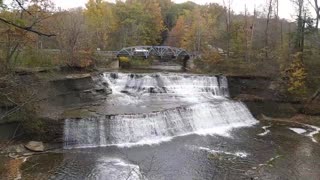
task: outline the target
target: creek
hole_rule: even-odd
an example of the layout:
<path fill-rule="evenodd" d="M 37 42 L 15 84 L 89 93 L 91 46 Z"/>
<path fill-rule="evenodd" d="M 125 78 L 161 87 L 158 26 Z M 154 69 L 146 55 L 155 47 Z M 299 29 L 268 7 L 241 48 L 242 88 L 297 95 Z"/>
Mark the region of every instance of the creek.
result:
<path fill-rule="evenodd" d="M 309 129 L 302 130 L 297 133 L 292 128 L 281 125 L 275 125 L 271 123 L 260 123 L 252 115 L 244 103 L 230 99 L 227 77 L 221 76 L 210 76 L 187 74 L 163 73 L 142 73 L 138 74 L 124 73 L 102 73 L 99 83 L 106 85 L 112 92 L 105 100 L 97 116 L 81 118 L 68 118 L 64 120 L 64 142 L 63 149 L 50 153 L 31 157 L 21 165 L 20 176 L 24 179 L 99 179 L 103 180 L 148 179 L 184 179 L 252 179 L 320 179 L 320 146 L 306 135 L 312 133 Z M 8 177 L 4 171 L 0 177 Z"/>

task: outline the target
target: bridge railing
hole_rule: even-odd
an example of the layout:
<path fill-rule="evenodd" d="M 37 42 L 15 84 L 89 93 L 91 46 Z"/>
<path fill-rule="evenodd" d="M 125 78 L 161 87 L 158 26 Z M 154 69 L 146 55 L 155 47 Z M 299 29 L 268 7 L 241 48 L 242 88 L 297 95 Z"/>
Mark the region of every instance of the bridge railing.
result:
<path fill-rule="evenodd" d="M 134 46 L 130 47 L 127 47 L 122 49 L 118 52 L 117 56 L 129 56 L 134 57 L 132 56 L 141 57 L 141 56 L 147 58 L 152 55 L 155 56 L 157 56 L 161 58 L 169 56 L 170 57 L 176 58 L 181 57 L 189 57 L 190 59 L 190 54 L 184 49 L 175 47 L 167 46 Z"/>
<path fill-rule="evenodd" d="M 147 57 L 152 54 L 156 53 L 159 57 L 162 56 L 179 56 L 180 54 L 185 55 L 183 56 L 187 55 L 191 58 L 194 59 L 201 56 L 202 55 L 198 52 L 188 52 L 184 49 L 167 46 L 134 46 L 136 47 L 132 47 L 124 48 L 119 51 L 95 51 L 96 54 L 101 55 L 105 57 L 114 58 L 120 55 L 138 56 Z M 40 51 L 47 52 L 51 54 L 61 53 L 63 51 L 59 49 L 40 49 Z M 138 52 L 140 51 L 135 52 L 135 48 L 143 49 L 145 47 L 148 52 Z"/>
<path fill-rule="evenodd" d="M 116 57 L 119 51 L 96 51 L 97 54 L 110 57 Z"/>

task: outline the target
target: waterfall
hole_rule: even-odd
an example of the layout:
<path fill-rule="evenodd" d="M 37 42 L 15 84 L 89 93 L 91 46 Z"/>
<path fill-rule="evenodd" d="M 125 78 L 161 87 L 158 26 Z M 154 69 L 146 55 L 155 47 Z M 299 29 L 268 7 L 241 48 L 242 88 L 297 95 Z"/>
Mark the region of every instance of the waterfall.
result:
<path fill-rule="evenodd" d="M 125 74 L 121 73 L 117 74 L 111 73 L 104 73 L 104 80 L 109 83 L 113 91 L 119 93 L 120 91 L 124 92 L 128 92 L 132 94 L 143 93 L 175 93 L 181 95 L 195 95 L 201 93 L 212 94 L 215 96 L 222 96 L 229 97 L 227 77 L 221 76 L 204 76 L 196 75 L 167 74 L 160 73 L 156 74 Z"/>
<path fill-rule="evenodd" d="M 247 108 L 242 102 L 234 101 L 227 98 L 229 96 L 227 78 L 222 76 L 202 76 L 183 74 L 142 74 L 104 73 L 103 79 L 113 91 L 114 94 L 131 96 L 135 98 L 141 96 L 156 96 L 160 95 L 160 102 L 162 96 L 170 96 L 174 95 L 180 98 L 184 102 L 190 102 L 183 105 L 154 112 L 142 113 L 109 115 L 80 119 L 65 119 L 64 134 L 65 148 L 72 148 L 95 147 L 112 145 L 127 146 L 142 144 L 152 144 L 170 140 L 174 137 L 186 135 L 193 133 L 200 134 L 210 134 L 221 133 L 226 135 L 228 131 L 233 128 L 254 125 L 256 121 Z M 112 99 L 117 101 L 116 96 Z"/>

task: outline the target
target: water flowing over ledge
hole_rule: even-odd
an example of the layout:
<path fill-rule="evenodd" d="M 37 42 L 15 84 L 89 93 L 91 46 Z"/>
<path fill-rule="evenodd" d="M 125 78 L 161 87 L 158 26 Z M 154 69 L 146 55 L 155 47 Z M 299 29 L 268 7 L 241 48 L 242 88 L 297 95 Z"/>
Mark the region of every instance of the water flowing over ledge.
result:
<path fill-rule="evenodd" d="M 121 146 L 127 146 L 149 144 L 156 144 L 161 142 L 170 140 L 175 137 L 194 133 L 202 135 L 213 134 L 228 135 L 228 131 L 234 128 L 253 125 L 257 122 L 243 103 L 227 99 L 229 95 L 227 79 L 223 76 L 202 76 L 182 74 L 134 74 L 112 73 L 104 73 L 102 81 L 110 87 L 115 95 L 129 96 L 138 99 L 142 96 L 156 96 L 161 103 L 161 98 L 174 95 L 182 102 L 190 102 L 185 105 L 172 108 L 164 108 L 163 110 L 155 112 L 127 114 L 117 114 L 110 116 L 105 116 L 80 119 L 65 119 L 64 135 L 65 149 L 74 148 L 97 147 L 114 145 Z M 110 100 L 119 101 L 130 101 L 130 98 L 116 99 L 120 96 L 114 96 Z"/>
<path fill-rule="evenodd" d="M 104 79 L 110 86 L 114 93 L 128 93 L 134 95 L 138 95 L 150 93 L 164 93 L 181 95 L 185 95 L 210 94 L 216 96 L 229 97 L 228 86 L 228 82 L 226 76 L 204 76 L 184 74 L 166 74 L 162 73 L 154 74 L 135 74 L 113 73 L 104 73 L 103 75 Z"/>

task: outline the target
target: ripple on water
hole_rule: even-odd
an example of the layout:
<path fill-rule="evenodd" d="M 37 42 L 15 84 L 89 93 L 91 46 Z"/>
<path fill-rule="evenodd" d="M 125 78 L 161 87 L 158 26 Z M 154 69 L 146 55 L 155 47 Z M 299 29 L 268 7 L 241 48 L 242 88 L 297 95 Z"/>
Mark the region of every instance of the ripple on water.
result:
<path fill-rule="evenodd" d="M 137 165 L 128 163 L 120 159 L 112 158 L 102 158 L 97 161 L 96 167 L 92 170 L 92 171 L 88 177 L 90 179 L 98 179 L 105 180 L 103 179 L 114 180 L 132 180 L 145 179 L 140 171 L 140 167 Z"/>

